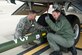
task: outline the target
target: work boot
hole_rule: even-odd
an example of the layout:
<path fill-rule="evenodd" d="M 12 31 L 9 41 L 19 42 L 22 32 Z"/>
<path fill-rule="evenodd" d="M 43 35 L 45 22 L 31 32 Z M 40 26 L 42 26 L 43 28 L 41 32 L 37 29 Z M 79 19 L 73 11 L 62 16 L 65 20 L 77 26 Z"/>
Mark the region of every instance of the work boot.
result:
<path fill-rule="evenodd" d="M 22 45 L 22 48 L 26 48 L 24 49 L 29 48 L 33 46 L 38 44 L 35 44 L 37 43 L 32 42 L 30 43 L 26 43 Z"/>
<path fill-rule="evenodd" d="M 51 55 L 62 55 L 62 52 L 58 51 L 54 51 L 49 54 Z"/>
<path fill-rule="evenodd" d="M 30 47 L 31 46 L 27 43 L 26 43 L 22 45 L 22 49 L 23 47 L 25 49 Z"/>
<path fill-rule="evenodd" d="M 69 48 L 69 51 L 71 51 L 72 55 L 77 55 L 77 51 L 75 47 L 76 46 L 71 46 L 73 47 Z"/>
<path fill-rule="evenodd" d="M 30 42 L 29 45 L 38 45 L 34 42 Z"/>

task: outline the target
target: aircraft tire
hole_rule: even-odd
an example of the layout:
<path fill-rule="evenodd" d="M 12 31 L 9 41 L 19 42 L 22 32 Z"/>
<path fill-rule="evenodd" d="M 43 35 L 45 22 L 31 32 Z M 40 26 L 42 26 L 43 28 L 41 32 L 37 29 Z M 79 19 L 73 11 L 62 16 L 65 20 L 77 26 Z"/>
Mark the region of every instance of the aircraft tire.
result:
<path fill-rule="evenodd" d="M 69 22 L 70 22 L 75 34 L 76 34 L 75 39 L 75 46 L 78 42 L 80 37 L 80 22 L 78 17 L 74 15 L 67 15 L 67 18 Z"/>
<path fill-rule="evenodd" d="M 75 39 L 75 46 L 79 40 L 80 36 L 80 22 L 77 16 L 73 15 L 67 15 L 66 17 L 70 23 L 73 29 L 75 34 L 76 34 Z M 52 17 L 51 14 L 46 13 L 46 14 L 41 15 L 38 20 L 37 23 L 45 27 L 49 26 L 46 24 L 48 23 L 46 23 L 44 18 L 48 15 L 51 17 Z M 54 23 L 56 21 L 52 19 L 51 19 Z"/>

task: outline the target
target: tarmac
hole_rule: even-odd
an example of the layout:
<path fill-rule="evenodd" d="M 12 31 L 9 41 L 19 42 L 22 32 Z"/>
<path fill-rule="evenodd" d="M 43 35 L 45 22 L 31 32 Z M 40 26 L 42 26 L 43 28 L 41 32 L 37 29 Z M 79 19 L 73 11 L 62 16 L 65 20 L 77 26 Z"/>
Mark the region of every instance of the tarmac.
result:
<path fill-rule="evenodd" d="M 18 22 L 19 22 L 20 18 L 25 17 L 21 15 L 21 16 L 18 15 L 18 16 L 12 16 L 10 14 L 13 13 L 18 8 L 18 6 L 20 7 L 19 5 L 21 4 L 18 4 L 18 6 L 12 5 L 10 6 L 9 4 L 6 4 L 6 2 L 5 3 L 3 1 L 2 2 L 0 1 L 0 44 L 12 40 L 14 37 L 13 35 L 14 35 L 15 29 Z M 23 48 L 22 46 L 20 46 L 4 52 L 6 52 L 0 53 L 0 55 L 16 55 L 28 49 L 27 48 Z M 51 51 L 52 52 L 52 50 L 50 49 L 47 50 L 48 50 L 39 55 L 49 55 Z M 82 55 L 82 50 L 79 50 L 77 49 L 78 54 L 77 55 Z M 63 53 L 63 55 L 71 55 L 70 51 L 69 53 Z M 3 5 L 3 3 L 5 4 Z M 10 10 L 12 11 L 10 12 Z M 15 7 L 15 8 L 12 7 Z M 11 8 L 12 8 L 12 9 Z M 16 8 L 16 9 L 15 8 Z M 31 46 L 30 46 L 31 47 Z"/>

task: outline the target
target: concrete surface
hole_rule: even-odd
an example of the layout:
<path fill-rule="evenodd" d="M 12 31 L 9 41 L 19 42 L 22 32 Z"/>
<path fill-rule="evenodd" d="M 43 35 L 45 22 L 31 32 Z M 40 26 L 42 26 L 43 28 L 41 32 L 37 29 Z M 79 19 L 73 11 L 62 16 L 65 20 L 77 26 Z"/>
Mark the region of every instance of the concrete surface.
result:
<path fill-rule="evenodd" d="M 11 14 L 19 7 L 20 3 L 19 2 L 18 6 L 12 4 L 8 4 L 8 3 L 4 1 L 0 1 L 0 44 L 8 41 L 13 39 L 13 35 L 15 31 L 16 26 L 20 19 L 21 18 L 25 16 L 20 15 L 22 16 L 17 16 L 19 15 L 15 16 L 9 15 Z M 2 53 L 0 53 L 0 55 L 16 55 L 21 52 L 25 50 L 27 49 L 25 49 L 20 46 L 15 48 Z M 40 55 L 48 55 L 51 51 L 51 49 L 50 49 L 45 52 Z M 82 51 L 78 50 L 76 51 L 78 51 L 78 55 L 82 55 Z M 71 53 L 63 53 L 63 55 L 71 55 Z"/>

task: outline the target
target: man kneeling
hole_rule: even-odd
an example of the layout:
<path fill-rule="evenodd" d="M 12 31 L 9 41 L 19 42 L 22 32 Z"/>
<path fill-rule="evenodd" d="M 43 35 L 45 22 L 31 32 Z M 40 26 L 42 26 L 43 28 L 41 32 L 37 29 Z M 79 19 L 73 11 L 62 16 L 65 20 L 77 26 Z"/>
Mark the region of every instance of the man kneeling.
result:
<path fill-rule="evenodd" d="M 62 55 L 61 50 L 60 52 L 60 47 L 58 46 L 66 47 L 64 48 L 69 48 L 73 46 L 74 44 L 74 39 L 75 35 L 72 28 L 70 23 L 69 22 L 66 18 L 67 17 L 63 16 L 59 10 L 54 10 L 53 12 L 52 10 L 52 14 L 53 18 L 57 21 L 55 23 L 51 20 L 49 16 L 46 16 L 45 19 L 46 23 L 49 25 L 50 29 L 54 31 L 54 34 L 53 32 L 49 32 L 47 35 L 47 39 L 50 45 L 51 49 L 55 50 L 53 51 L 55 52 L 53 52 L 49 55 Z M 72 54 L 75 55 L 77 54 Z"/>

